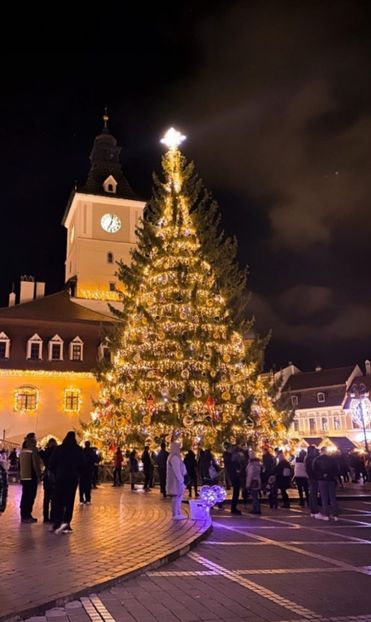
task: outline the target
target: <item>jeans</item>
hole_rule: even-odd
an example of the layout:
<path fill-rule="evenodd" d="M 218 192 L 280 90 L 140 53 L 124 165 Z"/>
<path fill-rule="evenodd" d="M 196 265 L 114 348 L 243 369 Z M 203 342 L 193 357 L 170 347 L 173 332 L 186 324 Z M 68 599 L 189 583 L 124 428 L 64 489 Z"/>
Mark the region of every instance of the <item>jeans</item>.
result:
<path fill-rule="evenodd" d="M 80 502 L 89 502 L 91 501 L 91 497 L 92 479 L 90 472 L 89 474 L 85 474 L 81 475 L 79 484 L 79 488 Z"/>
<path fill-rule="evenodd" d="M 318 483 L 321 497 L 322 505 L 322 514 L 329 516 L 338 516 L 338 508 L 336 498 L 336 482 L 332 481 L 320 480 Z"/>
<path fill-rule="evenodd" d="M 182 497 L 183 496 L 172 496 L 172 517 L 182 515 L 181 509 Z"/>
<path fill-rule="evenodd" d="M 121 467 L 115 467 L 113 473 L 113 485 L 117 485 L 121 486 L 122 482 L 121 475 Z"/>
<path fill-rule="evenodd" d="M 166 497 L 166 467 L 164 468 L 162 467 L 158 467 L 158 471 L 160 487 L 160 491 L 163 496 Z"/>
<path fill-rule="evenodd" d="M 309 490 L 308 489 L 308 478 L 306 477 L 295 477 L 295 481 L 297 485 L 299 496 L 300 501 L 300 505 L 304 506 L 304 493 L 305 495 L 305 499 L 308 503 Z"/>
<path fill-rule="evenodd" d="M 239 500 L 240 484 L 240 479 L 238 475 L 232 475 L 231 480 L 232 485 L 233 489 L 231 505 L 231 511 L 233 512 L 237 510 L 237 505 Z"/>

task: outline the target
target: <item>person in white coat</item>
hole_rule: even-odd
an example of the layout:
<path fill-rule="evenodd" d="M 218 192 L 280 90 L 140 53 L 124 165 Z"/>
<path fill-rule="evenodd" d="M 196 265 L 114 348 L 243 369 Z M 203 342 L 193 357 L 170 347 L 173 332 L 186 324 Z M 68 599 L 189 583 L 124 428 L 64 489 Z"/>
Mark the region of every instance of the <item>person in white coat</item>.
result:
<path fill-rule="evenodd" d="M 181 511 L 181 507 L 182 497 L 185 489 L 184 478 L 186 474 L 186 468 L 182 460 L 180 450 L 179 444 L 172 442 L 170 446 L 170 451 L 167 463 L 166 492 L 172 499 L 172 518 L 175 520 L 182 520 L 187 518 Z"/>

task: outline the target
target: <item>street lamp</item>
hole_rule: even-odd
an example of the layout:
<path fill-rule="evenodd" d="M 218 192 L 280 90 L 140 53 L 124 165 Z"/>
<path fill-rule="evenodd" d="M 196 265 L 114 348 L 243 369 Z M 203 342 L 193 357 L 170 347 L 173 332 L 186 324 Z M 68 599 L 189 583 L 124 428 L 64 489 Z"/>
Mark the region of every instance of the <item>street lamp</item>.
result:
<path fill-rule="evenodd" d="M 370 427 L 371 419 L 371 403 L 369 397 L 369 392 L 366 385 L 362 383 L 354 383 L 351 388 L 349 393 L 351 398 L 350 408 L 352 412 L 353 420 L 358 424 L 362 426 L 364 436 L 365 452 L 369 452 L 367 437 L 366 428 Z"/>

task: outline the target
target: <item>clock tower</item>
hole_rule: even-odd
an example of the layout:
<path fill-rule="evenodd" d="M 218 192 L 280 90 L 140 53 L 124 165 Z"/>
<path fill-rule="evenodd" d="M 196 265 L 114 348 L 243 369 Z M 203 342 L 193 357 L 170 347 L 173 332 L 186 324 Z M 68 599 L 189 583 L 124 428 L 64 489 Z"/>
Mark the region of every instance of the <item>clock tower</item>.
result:
<path fill-rule="evenodd" d="M 108 129 L 108 114 L 103 115 L 104 126 L 101 133 L 95 139 L 90 157 L 91 165 L 86 184 L 80 187 L 75 187 L 71 194 L 62 223 L 67 228 L 67 244 L 65 268 L 65 281 L 72 286 L 73 294 L 76 298 L 94 300 L 116 300 L 115 292 L 117 261 L 121 260 L 125 263 L 131 263 L 130 250 L 137 244 L 135 229 L 142 217 L 145 203 L 136 198 L 123 173 L 119 159 L 121 149 Z"/>

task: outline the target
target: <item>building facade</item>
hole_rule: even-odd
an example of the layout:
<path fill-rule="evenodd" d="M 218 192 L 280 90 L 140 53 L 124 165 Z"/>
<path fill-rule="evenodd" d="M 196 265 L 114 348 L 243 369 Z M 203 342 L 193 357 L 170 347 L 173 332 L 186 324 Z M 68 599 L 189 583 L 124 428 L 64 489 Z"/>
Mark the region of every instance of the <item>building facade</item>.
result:
<path fill-rule="evenodd" d="M 96 137 L 90 157 L 91 165 L 86 183 L 80 187 L 75 187 L 70 196 L 62 223 L 67 228 L 67 242 L 65 268 L 66 290 L 45 297 L 45 283 L 35 283 L 33 277 L 22 277 L 18 305 L 13 292 L 9 297 L 9 306 L 0 310 L 0 441 L 11 444 L 20 443 L 27 432 L 34 431 L 41 440 L 52 434 L 60 440 L 69 429 L 79 428 L 80 420 L 88 421 L 94 399 L 98 397 L 99 387 L 94 373 L 101 358 L 109 355 L 106 340 L 114 321 L 109 309 L 108 301 L 117 306 L 116 275 L 117 261 L 130 262 L 130 252 L 136 245 L 136 227 L 142 217 L 145 203 L 136 198 L 122 171 L 119 159 L 120 148 L 107 127 L 108 118 L 105 114 L 103 131 Z"/>
<path fill-rule="evenodd" d="M 371 390 L 371 373 L 369 361 L 365 361 L 366 372 L 365 376 L 359 365 L 330 369 L 317 368 L 314 372 L 301 372 L 298 368 L 294 368 L 292 373 L 285 379 L 281 392 L 281 403 L 284 407 L 294 411 L 294 416 L 290 431 L 290 437 L 298 439 L 308 444 L 332 444 L 340 450 L 347 451 L 357 447 L 363 447 L 364 441 L 364 432 L 362 424 L 353 412 L 351 394 L 354 386 L 358 386 L 362 384 Z M 371 439 L 371 428 L 370 421 L 365 421 L 365 428 L 366 436 Z"/>

